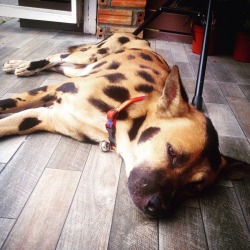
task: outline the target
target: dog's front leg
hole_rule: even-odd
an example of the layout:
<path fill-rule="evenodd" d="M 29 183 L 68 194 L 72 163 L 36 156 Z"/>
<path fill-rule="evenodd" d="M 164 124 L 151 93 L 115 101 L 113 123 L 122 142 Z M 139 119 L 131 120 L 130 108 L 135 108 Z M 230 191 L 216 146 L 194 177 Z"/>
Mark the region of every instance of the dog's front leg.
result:
<path fill-rule="evenodd" d="M 47 131 L 54 132 L 53 126 L 51 122 L 52 121 L 52 117 L 51 110 L 50 110 L 46 108 L 38 108 L 34 109 L 29 109 L 9 116 L 0 120 L 0 137 L 2 137 L 15 134 L 28 134 L 41 130 Z"/>

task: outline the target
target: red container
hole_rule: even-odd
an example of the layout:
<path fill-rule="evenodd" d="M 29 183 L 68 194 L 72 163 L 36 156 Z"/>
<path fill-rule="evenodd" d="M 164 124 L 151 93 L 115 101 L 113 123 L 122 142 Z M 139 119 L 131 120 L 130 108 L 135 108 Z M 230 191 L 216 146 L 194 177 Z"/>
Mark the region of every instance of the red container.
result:
<path fill-rule="evenodd" d="M 245 33 L 241 32 L 238 32 L 236 36 L 234 51 L 233 55 L 233 59 L 238 60 L 236 61 L 248 62 L 249 64 L 250 60 L 250 34 Z"/>
<path fill-rule="evenodd" d="M 193 31 L 194 37 L 192 44 L 192 52 L 197 54 L 201 54 L 203 40 L 205 28 L 206 27 L 194 25 L 193 27 Z M 213 29 L 210 34 L 209 46 L 208 51 L 208 55 L 211 55 L 215 54 L 215 33 Z"/>

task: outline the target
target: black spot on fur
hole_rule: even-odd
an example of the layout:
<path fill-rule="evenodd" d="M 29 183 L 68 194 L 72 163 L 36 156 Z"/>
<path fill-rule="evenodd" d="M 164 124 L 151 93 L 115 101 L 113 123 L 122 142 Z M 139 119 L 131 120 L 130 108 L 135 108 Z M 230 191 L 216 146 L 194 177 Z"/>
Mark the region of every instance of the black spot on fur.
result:
<path fill-rule="evenodd" d="M 41 123 L 41 121 L 39 119 L 35 118 L 26 118 L 20 123 L 19 127 L 19 131 L 24 131 L 34 127 Z"/>
<path fill-rule="evenodd" d="M 130 140 L 130 141 L 134 140 L 138 133 L 138 131 L 142 125 L 145 120 L 146 116 L 143 116 L 139 117 L 133 120 L 133 124 L 131 128 L 128 133 Z"/>
<path fill-rule="evenodd" d="M 64 54 L 60 55 L 60 58 L 62 59 L 66 58 L 71 54 Z"/>
<path fill-rule="evenodd" d="M 146 81 L 150 82 L 151 83 L 155 83 L 155 81 L 153 77 L 147 72 L 143 70 L 139 71 L 137 73 L 140 77 Z"/>
<path fill-rule="evenodd" d="M 146 60 L 147 61 L 153 61 L 153 60 L 151 56 L 144 53 L 141 53 L 140 55 L 142 59 Z"/>
<path fill-rule="evenodd" d="M 97 58 L 95 54 L 92 54 L 90 58 L 89 59 L 90 63 L 91 61 L 92 63 L 97 61 Z"/>
<path fill-rule="evenodd" d="M 128 55 L 127 58 L 128 60 L 132 60 L 136 58 L 134 55 Z"/>
<path fill-rule="evenodd" d="M 46 92 L 48 87 L 49 86 L 45 86 L 41 87 L 31 90 L 27 93 L 29 93 L 29 95 L 33 95 L 33 96 L 38 94 L 39 90 L 40 91 Z"/>
<path fill-rule="evenodd" d="M 116 51 L 115 55 L 116 54 L 122 53 L 126 50 L 123 49 Z"/>
<path fill-rule="evenodd" d="M 114 108 L 103 101 L 99 99 L 95 98 L 89 98 L 88 100 L 90 104 L 91 104 L 100 111 L 104 113 L 107 113 L 110 109 Z"/>
<path fill-rule="evenodd" d="M 128 117 L 128 112 L 126 110 L 122 110 L 119 114 L 117 118 L 117 120 L 121 120 L 119 121 L 123 120 L 126 120 Z"/>
<path fill-rule="evenodd" d="M 37 61 L 35 61 L 31 62 L 29 67 L 26 69 L 30 71 L 43 68 L 44 67 L 49 64 L 49 61 L 45 59 Z"/>
<path fill-rule="evenodd" d="M 108 69 L 114 69 L 114 70 L 119 68 L 120 64 L 121 63 L 117 62 L 113 61 L 108 67 Z"/>
<path fill-rule="evenodd" d="M 49 95 L 44 96 L 42 99 L 43 102 L 50 102 L 56 100 L 56 97 L 53 95 L 47 94 Z"/>
<path fill-rule="evenodd" d="M 162 130 L 158 127 L 150 127 L 148 128 L 142 132 L 142 133 L 138 141 L 138 144 L 141 143 L 145 142 L 150 139 Z"/>
<path fill-rule="evenodd" d="M 130 41 L 130 39 L 126 37 L 119 37 L 118 40 L 121 44 L 124 44 Z"/>
<path fill-rule="evenodd" d="M 25 102 L 26 100 L 20 98 L 16 98 L 16 100 Z"/>
<path fill-rule="evenodd" d="M 207 157 L 208 160 L 211 166 L 214 171 L 217 171 L 218 168 L 221 160 L 220 152 L 219 151 L 219 144 L 218 135 L 210 119 L 206 117 L 206 143 L 203 151 L 202 154 L 203 157 Z"/>
<path fill-rule="evenodd" d="M 68 47 L 68 51 L 71 53 L 75 51 L 76 49 L 80 47 L 80 45 L 75 45 Z"/>
<path fill-rule="evenodd" d="M 106 54 L 107 53 L 107 49 L 106 48 L 102 48 L 98 50 L 97 53 L 100 54 Z"/>
<path fill-rule="evenodd" d="M 88 48 L 83 48 L 79 50 L 82 52 L 84 52 L 88 50 Z"/>
<path fill-rule="evenodd" d="M 9 98 L 8 99 L 0 100 L 0 108 L 1 110 L 5 110 L 9 108 L 13 108 L 16 107 L 17 101 L 13 99 Z"/>
<path fill-rule="evenodd" d="M 115 101 L 122 102 L 120 103 L 124 102 L 130 98 L 130 96 L 129 91 L 125 88 L 121 86 L 115 86 L 114 85 L 106 87 L 103 91 L 107 96 L 115 100 Z"/>
<path fill-rule="evenodd" d="M 75 84 L 72 82 L 67 82 L 69 83 L 65 83 L 61 85 L 61 86 L 56 89 L 58 91 L 60 91 L 64 93 L 74 93 L 72 94 L 78 93 L 78 88 L 76 88 Z"/>
<path fill-rule="evenodd" d="M 111 74 L 107 74 L 102 77 L 104 77 L 111 83 L 119 83 L 120 81 L 128 79 L 121 73 L 113 73 Z"/>
<path fill-rule="evenodd" d="M 104 62 L 101 62 L 97 64 L 92 68 L 95 69 L 102 66 L 103 65 L 107 63 L 107 61 L 102 61 Z"/>
<path fill-rule="evenodd" d="M 153 86 L 146 84 L 141 84 L 136 86 L 135 85 L 135 90 L 139 92 L 149 93 L 153 91 L 154 90 Z"/>
<path fill-rule="evenodd" d="M 159 75 L 160 73 L 160 72 L 145 65 L 140 65 L 140 68 L 145 69 L 150 69 L 154 74 Z"/>

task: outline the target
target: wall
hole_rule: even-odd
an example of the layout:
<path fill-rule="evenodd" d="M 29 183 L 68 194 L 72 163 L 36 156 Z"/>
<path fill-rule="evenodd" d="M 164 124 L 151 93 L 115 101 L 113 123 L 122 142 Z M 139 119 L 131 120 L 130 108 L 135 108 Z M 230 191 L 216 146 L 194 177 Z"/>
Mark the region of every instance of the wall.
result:
<path fill-rule="evenodd" d="M 146 0 L 98 0 L 97 23 L 97 38 L 103 38 L 115 32 L 133 32 L 136 28 L 139 25 L 144 22 L 145 10 Z"/>

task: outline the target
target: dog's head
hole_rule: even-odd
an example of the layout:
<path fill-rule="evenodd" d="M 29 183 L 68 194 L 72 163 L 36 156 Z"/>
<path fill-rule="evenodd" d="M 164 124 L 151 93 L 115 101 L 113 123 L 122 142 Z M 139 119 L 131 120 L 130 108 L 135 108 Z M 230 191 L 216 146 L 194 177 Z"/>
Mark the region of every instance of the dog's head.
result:
<path fill-rule="evenodd" d="M 227 165 L 227 160 L 219 153 L 219 145 L 217 132 L 211 122 L 205 115 L 188 104 L 186 94 L 182 86 L 180 81 L 178 68 L 175 65 L 167 79 L 162 95 L 158 102 L 151 109 L 151 114 L 147 116 L 143 128 L 138 136 L 137 141 L 136 162 L 128 177 L 128 186 L 132 199 L 136 206 L 147 214 L 154 217 L 165 215 L 171 209 L 172 205 L 186 197 L 199 194 L 203 189 L 211 185 L 216 179 L 223 168 Z"/>

